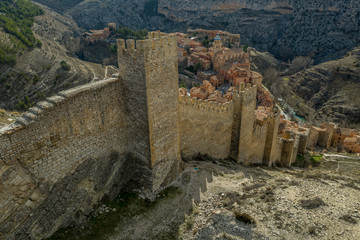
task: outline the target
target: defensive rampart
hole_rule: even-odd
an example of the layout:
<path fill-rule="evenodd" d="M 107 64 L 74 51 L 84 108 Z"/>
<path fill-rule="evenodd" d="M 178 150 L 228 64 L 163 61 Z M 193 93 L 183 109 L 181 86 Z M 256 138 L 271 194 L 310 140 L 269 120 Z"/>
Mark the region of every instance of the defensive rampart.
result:
<path fill-rule="evenodd" d="M 191 157 L 199 153 L 202 154 L 206 154 L 213 158 L 224 159 L 230 156 L 231 133 L 233 121 L 233 102 L 222 104 L 214 102 L 205 101 L 187 96 L 180 96 L 180 109 L 179 113 L 180 119 L 180 132 L 181 140 L 180 142 L 182 155 L 186 158 Z"/>
<path fill-rule="evenodd" d="M 105 195 L 116 196 L 122 186 L 127 180 L 124 164 L 127 147 L 126 128 L 122 106 L 119 96 L 120 87 L 118 79 L 110 79 L 65 91 L 38 104 L 27 112 L 13 124 L 1 130 L 0 137 L 0 175 L 1 179 L 0 212 L 0 232 L 1 239 L 12 238 L 16 239 L 31 238 L 37 239 L 48 236 L 60 226 L 66 226 L 73 221 L 81 221 L 82 217 L 91 211 L 92 206 Z"/>
<path fill-rule="evenodd" d="M 172 34 L 165 34 L 157 32 L 153 32 L 149 34 L 149 39 L 136 41 L 132 40 L 118 40 L 118 49 L 119 75 L 122 87 L 122 96 L 124 100 L 124 105 L 126 113 L 126 118 L 129 125 L 129 150 L 139 158 L 143 165 L 147 165 L 151 170 L 149 180 L 153 189 L 158 189 L 163 185 L 165 185 L 175 178 L 179 172 L 180 158 L 180 143 L 178 109 L 178 76 L 177 53 L 177 45 L 176 36 Z"/>

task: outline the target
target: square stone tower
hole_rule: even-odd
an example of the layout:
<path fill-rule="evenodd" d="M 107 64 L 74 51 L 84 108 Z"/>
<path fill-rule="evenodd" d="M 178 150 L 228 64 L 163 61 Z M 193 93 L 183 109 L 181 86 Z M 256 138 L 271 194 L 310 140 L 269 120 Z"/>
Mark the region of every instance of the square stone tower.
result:
<path fill-rule="evenodd" d="M 128 127 L 128 145 L 129 151 L 134 155 L 139 167 L 146 167 L 151 176 L 146 174 L 142 177 L 145 178 L 153 192 L 167 184 L 177 176 L 181 159 L 180 154 L 180 142 L 178 108 L 178 69 L 176 36 L 157 32 L 151 32 L 148 39 L 135 41 L 133 40 L 118 40 L 118 48 L 119 78 L 122 90 L 121 96 L 123 101 Z"/>

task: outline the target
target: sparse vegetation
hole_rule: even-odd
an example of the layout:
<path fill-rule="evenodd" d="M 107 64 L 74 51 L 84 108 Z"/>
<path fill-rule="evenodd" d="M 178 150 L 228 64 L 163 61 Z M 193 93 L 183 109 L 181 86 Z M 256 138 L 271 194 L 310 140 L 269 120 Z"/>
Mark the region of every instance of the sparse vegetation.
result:
<path fill-rule="evenodd" d="M 248 45 L 244 45 L 243 47 L 243 51 L 246 53 L 247 53 L 248 47 Z"/>
<path fill-rule="evenodd" d="M 208 36 L 205 36 L 204 40 L 202 41 L 202 45 L 207 48 L 209 48 L 210 44 L 210 42 Z"/>
<path fill-rule="evenodd" d="M 185 217 L 185 225 L 187 230 L 191 229 L 192 225 L 193 227 L 194 221 L 195 223 L 194 216 L 192 215 L 188 215 L 186 216 Z"/>
<path fill-rule="evenodd" d="M 81 228 L 77 228 L 73 226 L 65 229 L 62 229 L 57 232 L 50 238 L 47 240 L 58 240 L 62 239 L 71 240 L 95 240 L 104 239 L 104 235 L 113 233 L 120 222 L 127 218 L 139 215 L 154 207 L 159 200 L 163 198 L 174 197 L 180 190 L 174 187 L 170 187 L 159 193 L 159 197 L 153 202 L 139 198 L 137 194 L 133 193 L 121 193 L 113 200 L 105 199 L 98 205 L 99 209 L 103 206 L 110 210 L 107 212 L 101 212 L 97 214 L 92 214 L 87 225 L 86 225 Z M 191 224 L 191 218 L 188 223 Z"/>
<path fill-rule="evenodd" d="M 116 53 L 117 51 L 117 44 L 110 44 L 110 50 L 111 52 Z"/>
<path fill-rule="evenodd" d="M 349 223 L 353 224 L 357 224 L 358 222 L 355 218 L 350 215 L 347 214 L 342 216 L 338 219 L 343 220 Z"/>
<path fill-rule="evenodd" d="M 309 233 L 312 235 L 316 235 L 316 228 L 314 227 L 310 227 L 309 229 Z"/>
<path fill-rule="evenodd" d="M 34 75 L 33 80 L 33 85 L 37 84 L 39 82 L 39 78 L 38 75 Z"/>
<path fill-rule="evenodd" d="M 180 84 L 180 88 L 186 88 L 186 84 L 184 80 L 182 80 Z"/>
<path fill-rule="evenodd" d="M 314 63 L 314 62 L 310 57 L 306 56 L 297 56 L 292 60 L 290 69 L 289 70 L 288 74 L 293 74 L 308 68 L 312 66 Z"/>
<path fill-rule="evenodd" d="M 301 203 L 302 208 L 307 209 L 315 209 L 321 207 L 319 206 L 324 206 L 328 205 L 320 198 L 318 197 L 314 197 L 316 198 L 305 200 L 300 200 L 300 205 Z"/>
<path fill-rule="evenodd" d="M 34 22 L 34 17 L 42 14 L 44 12 L 39 7 L 31 3 L 31 1 L 25 0 L 8 0 L 0 2 L 0 27 L 3 28 L 6 33 L 10 34 L 10 39 L 11 43 L 0 42 L 0 64 L 8 64 L 12 65 L 16 64 L 16 55 L 21 52 L 25 50 L 31 49 L 35 47 L 41 47 L 41 42 L 35 39 L 34 35 L 31 29 Z"/>
<path fill-rule="evenodd" d="M 125 27 L 119 27 L 114 33 L 117 38 L 132 39 L 144 39 L 148 34 L 148 30 L 146 29 L 132 30 L 131 28 Z"/>
<path fill-rule="evenodd" d="M 246 224 L 256 224 L 256 223 L 255 219 L 248 214 L 239 212 L 240 211 L 235 211 L 233 212 L 235 216 L 235 217 L 237 220 Z"/>
<path fill-rule="evenodd" d="M 60 62 L 61 68 L 65 71 L 69 71 L 71 67 L 70 66 L 66 61 L 62 61 Z"/>

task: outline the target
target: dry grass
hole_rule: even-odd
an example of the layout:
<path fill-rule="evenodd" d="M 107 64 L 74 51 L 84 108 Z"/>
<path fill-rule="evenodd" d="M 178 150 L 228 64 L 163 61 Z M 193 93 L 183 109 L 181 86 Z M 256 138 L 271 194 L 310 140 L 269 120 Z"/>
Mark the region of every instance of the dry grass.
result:
<path fill-rule="evenodd" d="M 301 203 L 302 208 L 307 209 L 315 209 L 320 207 L 321 206 L 325 206 L 327 205 L 321 198 L 317 197 L 313 199 L 304 200 L 300 200 L 300 205 Z"/>

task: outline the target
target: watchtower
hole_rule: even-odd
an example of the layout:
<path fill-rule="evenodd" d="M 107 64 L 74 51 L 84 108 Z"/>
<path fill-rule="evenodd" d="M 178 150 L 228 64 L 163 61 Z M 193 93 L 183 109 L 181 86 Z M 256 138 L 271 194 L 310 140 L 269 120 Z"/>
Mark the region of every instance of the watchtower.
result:
<path fill-rule="evenodd" d="M 136 41 L 131 39 L 126 41 L 122 39 L 118 40 L 119 79 L 122 90 L 121 94 L 125 110 L 128 128 L 128 146 L 129 150 L 135 157 L 141 167 L 146 166 L 151 175 L 149 182 L 153 192 L 157 190 L 163 185 L 166 185 L 177 176 L 180 162 L 180 142 L 178 108 L 178 69 L 176 36 L 170 33 L 170 35 L 158 32 L 150 32 L 148 39 Z"/>

